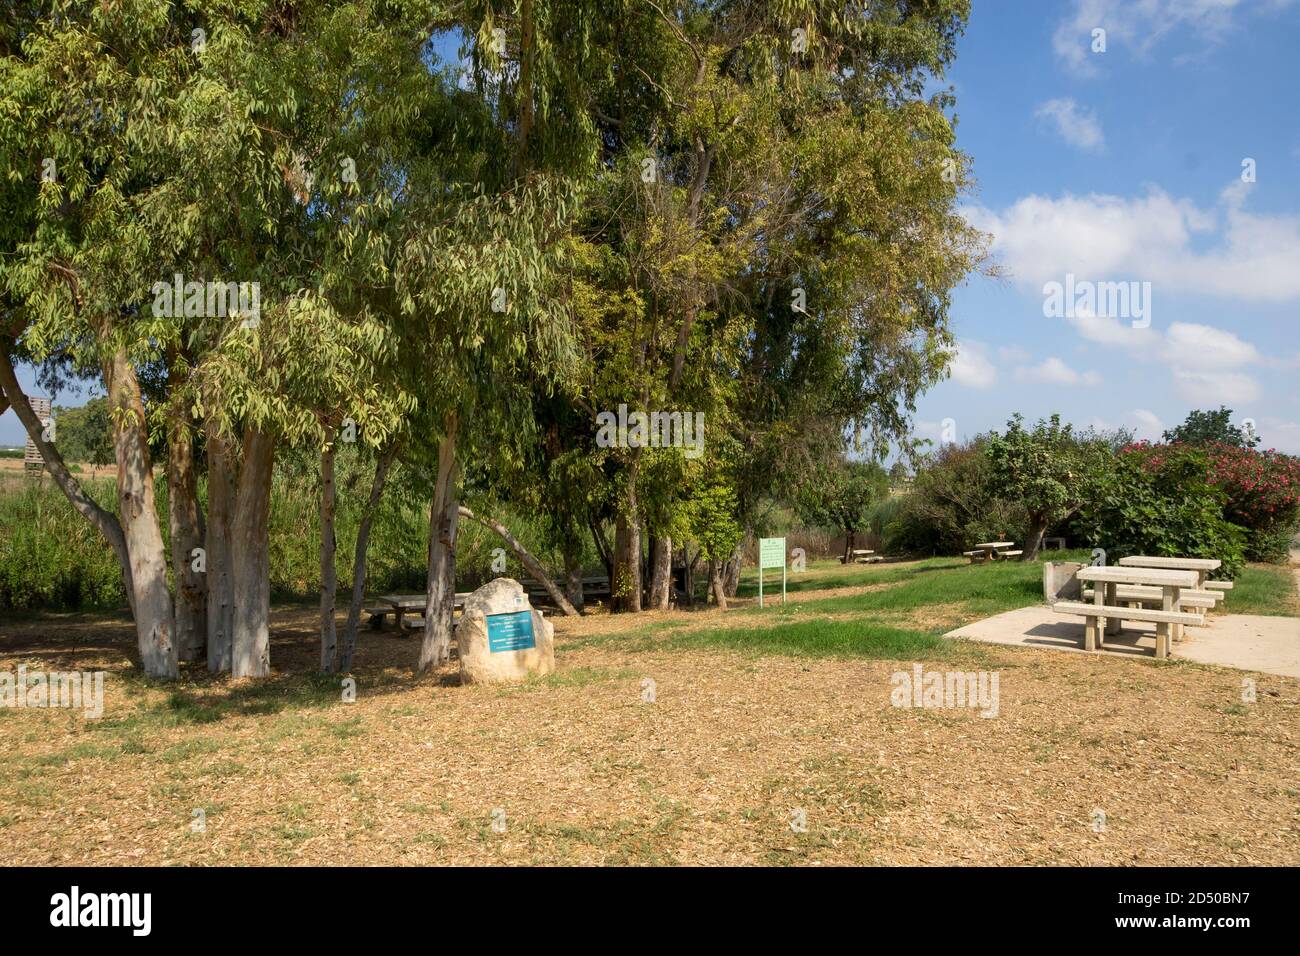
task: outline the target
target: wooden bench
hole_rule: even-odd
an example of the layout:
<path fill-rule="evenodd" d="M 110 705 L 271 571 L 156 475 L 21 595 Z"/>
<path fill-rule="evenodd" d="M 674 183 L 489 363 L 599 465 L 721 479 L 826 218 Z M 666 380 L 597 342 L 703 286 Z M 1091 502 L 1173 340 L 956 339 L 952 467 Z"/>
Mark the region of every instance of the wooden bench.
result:
<path fill-rule="evenodd" d="M 1201 622 L 1199 616 L 1188 612 L 1118 607 L 1098 603 L 1066 602 L 1055 603 L 1053 611 L 1085 617 L 1084 650 L 1093 651 L 1103 644 L 1103 638 L 1098 619 L 1141 621 L 1167 625 L 1195 625 Z M 1169 651 L 1168 628 L 1157 631 L 1156 658 L 1167 658 Z"/>

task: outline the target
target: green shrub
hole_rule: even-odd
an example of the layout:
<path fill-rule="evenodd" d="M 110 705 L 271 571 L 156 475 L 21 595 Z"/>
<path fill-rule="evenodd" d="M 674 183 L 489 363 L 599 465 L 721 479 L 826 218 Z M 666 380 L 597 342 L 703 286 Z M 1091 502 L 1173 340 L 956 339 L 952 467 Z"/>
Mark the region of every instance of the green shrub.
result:
<path fill-rule="evenodd" d="M 1222 575 L 1233 579 L 1244 566 L 1246 531 L 1223 518 L 1226 493 L 1209 482 L 1207 452 L 1189 446 L 1163 447 L 1157 455 L 1148 447 L 1135 446 L 1116 455 L 1114 467 L 1100 479 L 1096 493 L 1086 502 L 1073 523 L 1074 531 L 1084 543 L 1106 550 L 1109 563 L 1132 554 L 1217 558 L 1223 561 Z"/>
<path fill-rule="evenodd" d="M 901 498 L 883 532 L 885 550 L 889 553 L 924 554 L 959 554 L 975 542 L 1006 536 L 1023 537 L 1028 525 L 1026 512 L 1021 501 L 1001 499 L 994 493 L 986 450 L 988 440 L 982 436 L 964 445 L 947 444 L 919 469 L 909 494 Z"/>

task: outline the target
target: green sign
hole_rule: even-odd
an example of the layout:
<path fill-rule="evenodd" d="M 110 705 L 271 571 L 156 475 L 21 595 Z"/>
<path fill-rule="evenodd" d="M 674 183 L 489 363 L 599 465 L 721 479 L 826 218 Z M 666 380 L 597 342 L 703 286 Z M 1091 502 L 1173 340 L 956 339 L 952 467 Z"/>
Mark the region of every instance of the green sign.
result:
<path fill-rule="evenodd" d="M 486 618 L 490 653 L 494 653 L 530 649 L 535 647 L 532 611 L 515 612 L 487 615 Z"/>
<path fill-rule="evenodd" d="M 786 562 L 785 548 L 786 540 L 783 536 L 779 538 L 762 538 L 759 543 L 760 559 L 760 569 L 784 567 Z"/>
<path fill-rule="evenodd" d="M 780 567 L 782 574 L 782 603 L 786 604 L 786 559 L 785 550 L 786 540 L 783 536 L 779 538 L 762 538 L 759 542 L 759 606 L 764 607 L 763 594 L 763 569 Z"/>

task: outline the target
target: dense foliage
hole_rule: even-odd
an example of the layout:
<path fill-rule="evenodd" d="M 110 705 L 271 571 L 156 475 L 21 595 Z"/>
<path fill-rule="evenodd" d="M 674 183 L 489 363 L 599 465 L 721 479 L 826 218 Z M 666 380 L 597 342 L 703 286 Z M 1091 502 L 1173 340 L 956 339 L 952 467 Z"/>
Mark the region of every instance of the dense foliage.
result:
<path fill-rule="evenodd" d="M 1245 562 L 1245 530 L 1224 518 L 1227 494 L 1207 480 L 1208 464 L 1206 451 L 1188 446 L 1148 448 L 1136 445 L 1115 457 L 1113 467 L 1100 477 L 1093 494 L 1083 504 L 1073 526 L 1081 542 L 1105 550 L 1110 564 L 1127 555 L 1140 554 L 1167 556 L 1216 558 L 1224 562 L 1220 574 L 1231 579 L 1239 573 Z"/>

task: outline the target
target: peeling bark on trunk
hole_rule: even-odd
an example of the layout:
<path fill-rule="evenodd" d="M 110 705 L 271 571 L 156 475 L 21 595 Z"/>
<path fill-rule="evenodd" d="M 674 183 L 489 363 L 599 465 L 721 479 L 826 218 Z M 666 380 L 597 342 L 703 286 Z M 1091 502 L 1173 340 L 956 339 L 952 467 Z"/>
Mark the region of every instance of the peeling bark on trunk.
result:
<path fill-rule="evenodd" d="M 740 579 L 740 574 L 743 562 L 743 545 L 738 543 L 732 555 L 725 563 L 723 574 L 723 586 L 728 597 L 735 597 L 737 592 Z"/>
<path fill-rule="evenodd" d="M 710 587 L 716 606 L 721 610 L 727 610 L 727 598 L 720 570 L 720 562 L 715 559 L 710 559 L 708 565 L 709 569 Z"/>
<path fill-rule="evenodd" d="M 134 610 L 142 665 L 149 676 L 173 678 L 178 675 L 172 598 L 167 581 L 167 557 L 154 497 L 153 476 L 143 404 L 136 374 L 124 350 L 117 350 L 105 364 L 104 369 L 112 427 L 112 439 L 117 467 L 117 496 L 120 520 L 130 560 Z"/>
<path fill-rule="evenodd" d="M 533 577 L 542 584 L 555 604 L 565 615 L 576 616 L 578 612 L 565 595 L 550 577 L 542 566 L 506 527 L 496 520 L 476 514 L 462 505 L 458 511 L 464 517 L 477 521 L 497 533 L 512 549 L 520 561 Z"/>
<path fill-rule="evenodd" d="M 336 505 L 334 429 L 328 428 L 326 434 L 326 443 L 321 455 L 320 544 L 321 589 L 320 604 L 321 670 L 325 673 L 334 673 L 337 660 L 337 631 L 335 618 L 337 585 L 335 520 Z"/>
<path fill-rule="evenodd" d="M 455 589 L 455 547 L 458 529 L 458 465 L 456 454 L 458 415 L 453 413 L 447 417 L 445 436 L 439 448 L 439 465 L 430 513 L 430 535 L 425 620 L 417 673 L 422 673 L 448 662 L 453 628 Z"/>
<path fill-rule="evenodd" d="M 207 669 L 213 673 L 229 672 L 232 668 L 233 648 L 233 621 L 234 601 L 231 553 L 231 524 L 236 501 L 237 477 L 233 451 L 227 439 L 209 430 L 206 445 L 208 468 L 208 517 L 205 539 L 207 567 Z"/>
<path fill-rule="evenodd" d="M 651 551 L 651 581 L 649 595 L 649 604 L 651 609 L 660 610 L 667 610 L 670 605 L 672 590 L 672 538 L 664 536 L 655 538 L 652 542 Z"/>
<path fill-rule="evenodd" d="M 244 432 L 243 459 L 231 532 L 231 567 L 233 605 L 232 652 L 232 674 L 234 678 L 267 676 L 269 672 L 269 548 L 268 528 L 275 441 L 270 434 L 251 426 Z"/>
<path fill-rule="evenodd" d="M 353 663 L 367 579 L 367 558 L 369 534 L 385 484 L 388 471 L 397 453 L 398 444 L 392 444 L 378 460 L 370 493 L 359 524 L 354 557 L 352 592 L 340 661 L 340 670 L 345 673 L 350 672 Z"/>
<path fill-rule="evenodd" d="M 206 573 L 194 570 L 194 551 L 201 546 L 203 538 L 203 520 L 198 498 L 193 446 L 193 423 L 188 401 L 182 396 L 174 399 L 169 410 L 167 477 L 172 570 L 176 586 L 175 629 L 178 660 L 195 661 L 202 659 L 206 650 Z M 169 375 L 175 387 L 177 374 L 174 368 Z"/>

